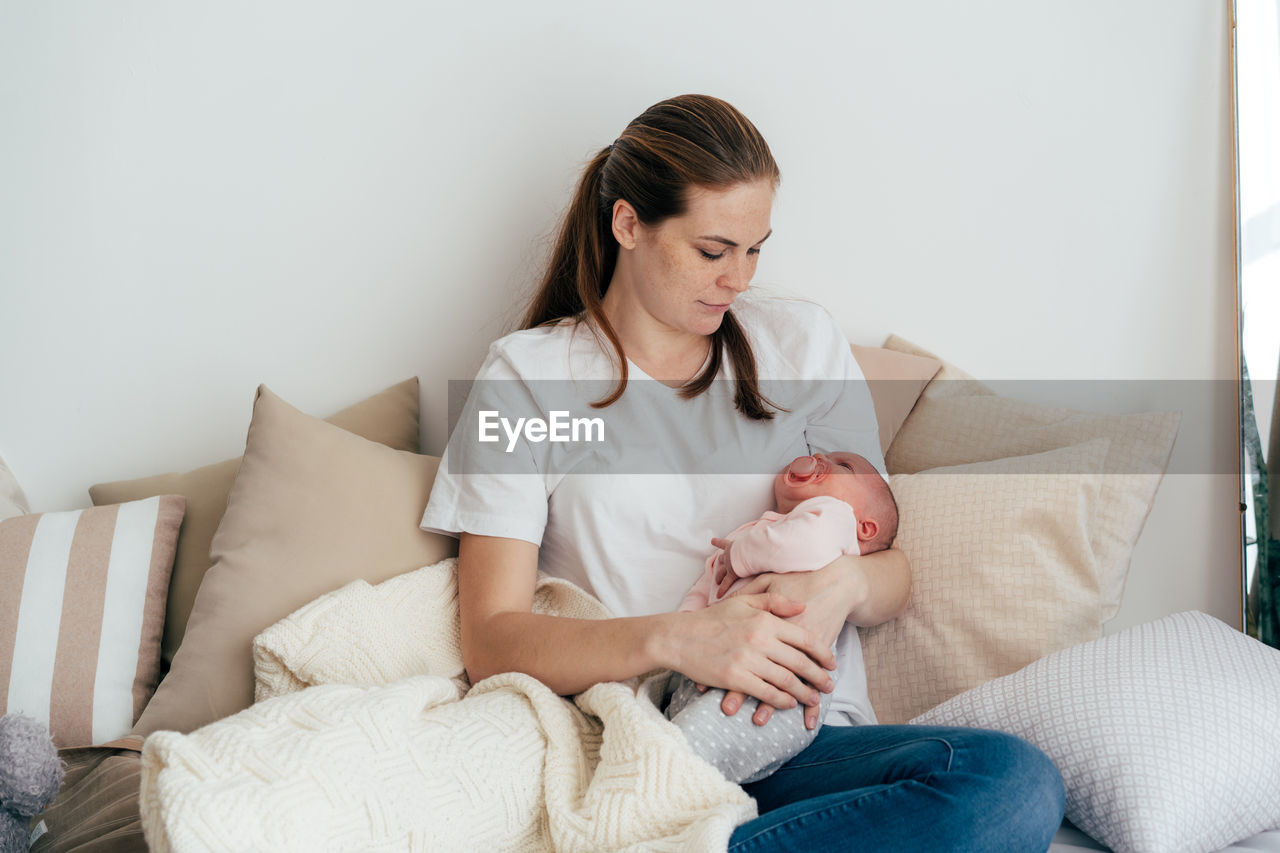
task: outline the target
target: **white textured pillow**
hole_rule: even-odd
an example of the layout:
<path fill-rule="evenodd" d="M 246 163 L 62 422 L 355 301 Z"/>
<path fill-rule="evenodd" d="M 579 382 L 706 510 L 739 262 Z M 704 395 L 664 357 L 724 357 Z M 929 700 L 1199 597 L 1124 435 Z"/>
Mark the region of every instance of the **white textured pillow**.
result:
<path fill-rule="evenodd" d="M 10 518 L 29 513 L 30 509 L 24 494 L 11 471 L 0 457 L 0 520 Z"/>
<path fill-rule="evenodd" d="M 1189 853 L 1214 850 L 1280 824 L 1280 653 L 1203 613 L 1186 611 L 1052 654 L 1016 672 L 963 693 L 911 721 L 918 724 L 976 726 L 1002 730 L 1026 738 L 1049 755 L 1062 773 L 1066 787 L 1066 815 L 1072 822 L 1117 852 Z"/>

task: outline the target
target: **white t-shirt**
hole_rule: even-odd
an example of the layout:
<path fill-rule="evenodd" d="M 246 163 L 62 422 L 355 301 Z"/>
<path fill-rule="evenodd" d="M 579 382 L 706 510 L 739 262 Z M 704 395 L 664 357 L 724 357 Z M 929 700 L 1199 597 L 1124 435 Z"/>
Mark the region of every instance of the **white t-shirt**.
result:
<path fill-rule="evenodd" d="M 539 568 L 551 576 L 567 579 L 596 596 L 617 617 L 674 611 L 704 567 L 711 540 L 774 507 L 772 486 L 775 475 L 796 457 L 816 452 L 848 451 L 864 456 L 885 474 L 870 391 L 838 325 L 820 306 L 797 300 L 741 298 L 733 310 L 751 341 L 764 396 L 783 407 L 770 421 L 752 421 L 735 410 L 731 368 L 724 365 L 711 389 L 688 401 L 629 362 L 629 383 L 619 401 L 594 410 L 588 404 L 612 391 L 617 373 L 612 348 L 584 325 L 569 322 L 514 333 L 492 343 L 443 457 L 421 525 L 423 529 L 457 536 L 460 532 L 521 539 L 539 545 Z M 856 627 L 846 624 L 835 644 L 839 676 L 827 720 L 829 724 L 874 723 Z M 599 429 L 585 427 L 574 436 L 562 415 L 557 429 L 553 412 L 568 412 L 571 419 L 599 419 Z M 546 421 L 543 430 L 517 428 L 521 417 Z M 552 434 L 579 440 L 551 442 Z"/>

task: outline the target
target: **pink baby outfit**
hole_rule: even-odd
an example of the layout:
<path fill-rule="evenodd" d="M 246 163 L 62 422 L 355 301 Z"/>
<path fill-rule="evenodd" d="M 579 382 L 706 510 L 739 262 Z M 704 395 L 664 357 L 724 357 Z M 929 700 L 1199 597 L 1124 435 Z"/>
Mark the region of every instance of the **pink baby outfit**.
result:
<path fill-rule="evenodd" d="M 853 509 L 848 503 L 830 496 L 818 496 L 801 502 L 787 514 L 767 510 L 758 520 L 744 524 L 725 537 L 732 542 L 730 561 L 735 574 L 739 577 L 724 595 L 729 596 L 753 576 L 767 572 L 779 573 L 817 570 L 846 554 L 857 555 L 861 554 L 857 533 L 857 523 Z M 679 610 L 688 611 L 704 608 L 722 598 L 716 596 L 715 565 L 723 550 L 717 549 L 706 560 L 704 572 L 682 600 Z"/>
<path fill-rule="evenodd" d="M 725 716 L 720 707 L 725 692 L 716 688 L 702 693 L 688 677 L 676 674 L 668 687 L 672 691 L 663 713 L 680 728 L 693 751 L 738 785 L 763 780 L 811 743 L 819 730 L 805 728 L 803 705 L 776 711 L 767 726 L 756 726 L 746 712 Z M 819 569 L 845 554 L 860 554 L 855 513 L 850 505 L 834 497 L 820 496 L 801 501 L 789 514 L 767 511 L 757 520 L 743 525 L 725 537 L 733 543 L 729 551 L 732 567 L 739 577 L 725 594 L 731 594 L 751 576 L 766 572 L 810 571 Z M 683 600 L 679 610 L 695 610 L 716 602 L 715 564 L 722 550 L 717 548 L 705 565 L 705 570 Z M 830 708 L 831 694 L 822 693 L 818 727 L 824 723 Z M 852 662 L 846 662 L 831 678 L 838 680 Z"/>

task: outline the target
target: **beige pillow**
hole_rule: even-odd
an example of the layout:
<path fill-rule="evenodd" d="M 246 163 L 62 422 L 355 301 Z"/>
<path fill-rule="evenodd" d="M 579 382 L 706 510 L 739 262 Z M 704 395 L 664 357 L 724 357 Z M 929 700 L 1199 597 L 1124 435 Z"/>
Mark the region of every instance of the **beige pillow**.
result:
<path fill-rule="evenodd" d="M 970 374 L 930 352 L 892 333 L 884 342 L 884 348 L 889 350 L 940 361 L 941 367 L 921 395 L 925 399 L 940 399 L 951 396 L 973 396 L 977 395 L 992 396 L 996 393 L 979 381 Z"/>
<path fill-rule="evenodd" d="M 89 487 L 90 497 L 95 505 L 115 504 L 162 494 L 181 494 L 187 499 L 186 515 L 180 534 L 177 553 L 168 595 L 162 652 L 165 668 L 170 665 L 183 637 L 198 588 L 211 562 L 209 553 L 211 540 L 227 506 L 227 499 L 242 459 L 236 458 L 198 468 L 188 472 L 157 475 L 140 479 L 99 484 Z M 369 439 L 402 450 L 417 452 L 419 448 L 419 385 L 416 377 L 391 387 L 330 417 L 329 422 Z"/>
<path fill-rule="evenodd" d="M 882 348 L 850 345 L 854 356 L 867 380 L 878 422 L 881 451 L 885 453 L 897 432 L 911 411 L 922 391 L 942 366 L 942 362 L 934 358 L 904 353 Z"/>
<path fill-rule="evenodd" d="M 900 508 L 900 524 L 895 545 L 903 550 L 912 565 L 912 591 L 907 611 L 897 619 L 863 631 L 863 644 L 871 703 L 881 723 L 903 723 L 952 696 L 991 679 L 1015 671 L 1046 654 L 1100 636 L 1099 594 L 1090 537 L 1109 442 L 1100 440 L 1056 451 L 890 477 L 890 485 Z"/>
<path fill-rule="evenodd" d="M 295 410 L 265 387 L 259 387 L 247 438 L 245 454 L 212 545 L 213 563 L 199 589 L 184 638 L 170 670 L 133 730 L 140 735 L 163 729 L 186 732 L 250 706 L 253 698 L 252 641 L 259 632 L 321 595 L 359 578 L 374 583 L 437 561 L 456 552 L 456 540 L 418 529 L 440 459 L 392 449 Z"/>
<path fill-rule="evenodd" d="M 181 496 L 161 496 L 114 506 L 24 515 L 0 523 L 0 713 L 21 712 L 47 725 L 59 748 L 100 744 L 124 736 L 138 718 L 160 679 L 160 644 L 168 583 L 185 500 Z"/>
<path fill-rule="evenodd" d="M 1001 397 L 952 366 L 945 364 L 898 432 L 885 458 L 889 473 L 912 473 L 926 469 L 1048 451 L 1100 438 L 1110 439 L 1092 544 L 1097 561 L 1104 622 L 1115 615 L 1121 602 L 1132 551 L 1141 533 L 1169 461 L 1180 420 L 1178 412 L 1153 412 L 1121 415 L 1101 414 L 1032 404 Z M 922 350 L 893 336 L 885 346 L 917 354 Z"/>

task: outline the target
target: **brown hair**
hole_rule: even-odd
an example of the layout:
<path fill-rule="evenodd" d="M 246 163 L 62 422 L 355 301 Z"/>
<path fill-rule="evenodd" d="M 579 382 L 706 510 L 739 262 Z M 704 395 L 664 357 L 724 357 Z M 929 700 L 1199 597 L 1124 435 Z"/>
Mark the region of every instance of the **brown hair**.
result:
<path fill-rule="evenodd" d="M 621 366 L 621 378 L 612 393 L 592 406 L 606 407 L 623 395 L 628 379 L 627 362 L 616 334 L 604 314 L 602 302 L 618 257 L 618 245 L 611 231 L 614 202 L 623 198 L 634 207 L 639 221 L 650 228 L 686 212 L 689 188 L 726 189 L 739 184 L 768 179 L 776 187 L 781 174 L 762 135 L 744 115 L 725 101 L 705 95 L 682 95 L 655 104 L 631 122 L 614 143 L 598 152 L 586 166 L 559 231 L 547 268 L 520 326 L 525 330 L 567 318 L 588 319 L 608 338 Z M 681 397 L 692 398 L 709 389 L 727 352 L 736 380 L 735 407 L 750 419 L 770 419 L 774 415 L 759 389 L 755 358 L 742 326 L 729 310 L 711 339 L 711 358 L 705 370 L 681 389 Z"/>

